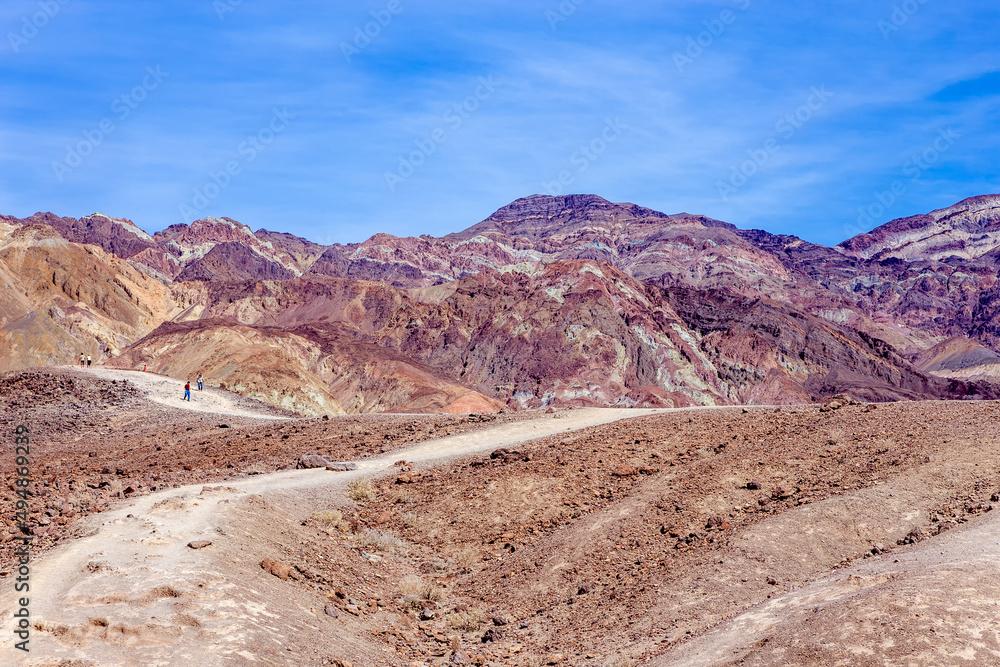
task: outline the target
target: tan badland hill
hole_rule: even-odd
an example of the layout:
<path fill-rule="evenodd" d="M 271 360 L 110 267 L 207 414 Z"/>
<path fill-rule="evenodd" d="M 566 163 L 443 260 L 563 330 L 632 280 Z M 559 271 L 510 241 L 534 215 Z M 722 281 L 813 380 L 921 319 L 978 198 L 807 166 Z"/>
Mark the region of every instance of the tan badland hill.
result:
<path fill-rule="evenodd" d="M 83 352 L 99 362 L 108 357 L 105 350 L 115 354 L 164 321 L 180 312 L 170 286 L 141 272 L 126 261 L 95 246 L 69 242 L 45 225 L 13 226 L 0 222 L 0 347 L 0 371 L 41 365 L 71 363 Z"/>

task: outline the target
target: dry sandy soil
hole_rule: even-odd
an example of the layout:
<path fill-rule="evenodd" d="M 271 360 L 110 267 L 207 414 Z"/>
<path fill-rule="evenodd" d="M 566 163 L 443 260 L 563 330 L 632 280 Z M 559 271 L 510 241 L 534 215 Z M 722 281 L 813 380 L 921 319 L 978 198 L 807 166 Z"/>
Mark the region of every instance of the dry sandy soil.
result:
<path fill-rule="evenodd" d="M 15 653 L 9 629 L 14 598 L 10 573 L 0 595 L 1 663 L 39 665 L 414 665 L 441 664 L 539 665 L 1000 665 L 1000 515 L 991 512 L 1000 490 L 999 405 L 994 402 L 938 402 L 654 411 L 574 410 L 463 417 L 387 415 L 304 420 L 219 392 L 210 411 L 187 410 L 155 377 L 47 369 L 0 378 L 2 432 L 27 419 L 33 428 L 32 466 L 38 495 L 33 502 L 32 653 Z M 359 464 L 355 471 L 279 470 L 308 450 Z M 0 566 L 9 574 L 15 529 L 8 523 Z M 12 480 L 12 460 L 3 460 L 0 469 Z M 5 487 L 2 501 L 12 507 L 12 488 Z"/>

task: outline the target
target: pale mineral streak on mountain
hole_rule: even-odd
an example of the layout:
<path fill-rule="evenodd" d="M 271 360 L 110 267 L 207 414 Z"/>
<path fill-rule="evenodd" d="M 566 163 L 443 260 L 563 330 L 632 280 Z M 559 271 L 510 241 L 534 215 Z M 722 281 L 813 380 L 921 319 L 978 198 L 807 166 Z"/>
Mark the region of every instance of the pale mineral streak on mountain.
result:
<path fill-rule="evenodd" d="M 935 260 L 940 261 L 955 257 L 971 261 L 996 250 L 1000 244 L 1000 195 L 989 195 L 967 199 L 953 206 L 922 215 L 895 220 L 872 231 L 844 242 L 836 248 L 850 256 L 871 259 Z"/>

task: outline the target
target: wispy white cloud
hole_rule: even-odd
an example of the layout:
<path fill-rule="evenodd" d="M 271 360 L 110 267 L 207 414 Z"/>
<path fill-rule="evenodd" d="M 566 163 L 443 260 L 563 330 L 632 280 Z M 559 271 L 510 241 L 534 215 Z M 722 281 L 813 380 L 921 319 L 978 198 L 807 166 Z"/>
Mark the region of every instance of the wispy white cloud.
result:
<path fill-rule="evenodd" d="M 445 233 L 471 225 L 514 198 L 542 191 L 543 183 L 569 169 L 573 188 L 672 212 L 682 210 L 834 242 L 876 189 L 896 178 L 904 161 L 942 126 L 953 125 L 967 134 L 908 192 L 899 214 L 943 206 L 998 182 L 992 151 L 998 137 L 996 97 L 941 98 L 940 91 L 1000 69 L 1000 57 L 987 30 L 1000 16 L 994 2 L 928 3 L 886 40 L 877 24 L 892 12 L 892 3 L 797 4 L 719 0 L 648 7 L 590 0 L 553 28 L 545 14 L 560 3 L 403 3 L 404 10 L 349 62 L 339 47 L 387 4 L 376 0 L 349 7 L 316 1 L 280 7 L 244 1 L 220 21 L 210 2 L 174 5 L 77 0 L 21 53 L 0 56 L 0 166 L 3 212 L 25 215 L 41 208 L 72 216 L 99 210 L 132 218 L 151 231 L 178 221 L 178 205 L 237 152 L 238 144 L 265 124 L 274 107 L 288 107 L 296 119 L 204 211 L 324 240 L 360 240 L 376 229 L 398 234 Z M 171 74 L 67 179 L 55 179 L 50 164 L 107 115 L 115 98 L 140 83 L 145 67 L 158 65 Z M 733 196 L 720 198 L 718 181 L 776 135 L 781 147 Z M 447 134 L 398 189 L 389 190 L 384 177 L 438 129 Z M 779 122 L 806 102 L 813 86 L 826 86 L 834 95 L 790 136 L 778 132 Z M 597 136 L 610 116 L 629 128 L 582 170 L 573 156 Z M 481 76 L 500 84 L 456 125 L 447 114 L 475 94 Z M 706 44 L 695 60 L 680 72 L 673 55 L 686 49 L 690 37 Z M 18 21 L 31 2 L 12 2 L 0 10 L 0 26 Z M 720 34 L 702 35 L 725 9 L 737 16 Z"/>

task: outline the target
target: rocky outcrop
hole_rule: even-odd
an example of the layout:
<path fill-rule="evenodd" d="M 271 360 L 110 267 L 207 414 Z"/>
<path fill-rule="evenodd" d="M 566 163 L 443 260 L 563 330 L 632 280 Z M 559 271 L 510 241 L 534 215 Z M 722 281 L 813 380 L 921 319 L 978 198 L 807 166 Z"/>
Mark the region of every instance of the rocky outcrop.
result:
<path fill-rule="evenodd" d="M 849 256 L 880 261 L 891 259 L 933 261 L 945 261 L 955 258 L 973 260 L 994 252 L 1000 245 L 1000 195 L 987 195 L 966 199 L 953 206 L 926 214 L 894 220 L 866 233 L 843 242 L 837 248 Z"/>
<path fill-rule="evenodd" d="M 205 256 L 192 262 L 177 275 L 175 280 L 180 282 L 193 280 L 204 281 L 279 280 L 294 278 L 295 274 L 277 262 L 268 259 L 255 250 L 241 243 L 229 241 L 218 244 L 212 247 Z"/>
<path fill-rule="evenodd" d="M 203 319 L 191 322 L 163 324 L 111 362 L 114 367 L 141 368 L 175 377 L 191 377 L 199 373 L 222 383 L 228 389 L 306 415 L 342 414 L 366 412 L 469 412 L 473 405 L 477 412 L 495 412 L 504 407 L 502 403 L 484 395 L 430 367 L 395 351 L 364 342 L 336 330 L 318 326 L 287 329 L 241 325 L 230 320 Z"/>
<path fill-rule="evenodd" d="M 51 213 L 37 213 L 29 218 L 19 220 L 11 217 L 1 218 L 12 224 L 27 225 L 42 224 L 50 226 L 65 239 L 76 243 L 97 245 L 109 253 L 127 259 L 146 249 L 155 248 L 152 237 L 129 220 L 120 218 L 114 218 L 100 213 L 96 213 L 79 219 L 59 217 Z"/>

